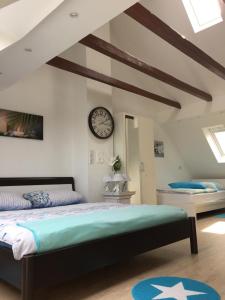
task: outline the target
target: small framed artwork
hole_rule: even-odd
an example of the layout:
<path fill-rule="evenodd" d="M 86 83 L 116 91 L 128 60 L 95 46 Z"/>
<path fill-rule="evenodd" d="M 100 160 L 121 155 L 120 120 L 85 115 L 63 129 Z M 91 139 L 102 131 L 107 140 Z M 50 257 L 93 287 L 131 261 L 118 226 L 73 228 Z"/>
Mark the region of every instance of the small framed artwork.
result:
<path fill-rule="evenodd" d="M 25 113 L 8 110 L 0 109 L 0 136 L 31 139 L 42 140 L 43 140 L 43 116 L 36 115 Z"/>
<path fill-rule="evenodd" d="M 163 158 L 164 156 L 164 142 L 160 141 L 154 141 L 154 149 L 155 157 L 158 157 Z"/>

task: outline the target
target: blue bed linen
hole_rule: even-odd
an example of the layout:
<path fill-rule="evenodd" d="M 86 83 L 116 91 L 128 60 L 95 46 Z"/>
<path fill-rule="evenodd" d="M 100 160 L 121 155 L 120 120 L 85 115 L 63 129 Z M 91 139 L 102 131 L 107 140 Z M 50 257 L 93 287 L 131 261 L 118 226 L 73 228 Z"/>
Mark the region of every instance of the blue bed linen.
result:
<path fill-rule="evenodd" d="M 178 188 L 189 189 L 204 189 L 206 188 L 205 184 L 201 182 L 188 181 L 186 182 L 175 182 L 168 184 L 169 186 L 170 187 L 174 189 Z"/>
<path fill-rule="evenodd" d="M 17 225 L 25 228 L 32 232 L 36 243 L 37 252 L 40 253 L 65 247 L 75 245 L 80 243 L 124 233 L 138 230 L 188 218 L 187 215 L 183 209 L 170 206 L 160 205 L 139 205 L 135 206 L 124 207 L 87 213 L 75 216 L 57 217 L 57 218 L 34 221 L 22 223 L 18 223 Z"/>

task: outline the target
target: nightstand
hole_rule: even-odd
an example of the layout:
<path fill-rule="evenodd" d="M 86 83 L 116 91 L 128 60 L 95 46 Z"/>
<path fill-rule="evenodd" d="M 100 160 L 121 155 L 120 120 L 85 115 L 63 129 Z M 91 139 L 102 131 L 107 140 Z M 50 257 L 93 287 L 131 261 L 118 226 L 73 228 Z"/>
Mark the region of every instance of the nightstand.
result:
<path fill-rule="evenodd" d="M 117 193 L 107 192 L 103 194 L 104 198 L 104 201 L 107 202 L 115 203 L 130 204 L 130 201 L 131 197 L 137 192 L 119 192 Z"/>

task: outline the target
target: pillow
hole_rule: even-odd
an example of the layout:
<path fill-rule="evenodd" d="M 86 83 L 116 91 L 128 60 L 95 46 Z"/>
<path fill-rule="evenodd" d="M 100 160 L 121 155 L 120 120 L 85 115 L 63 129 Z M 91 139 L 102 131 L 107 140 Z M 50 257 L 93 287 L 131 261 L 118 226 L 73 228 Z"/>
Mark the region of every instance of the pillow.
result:
<path fill-rule="evenodd" d="M 174 189 L 180 188 L 189 189 L 206 189 L 206 187 L 203 183 L 199 182 L 173 182 L 175 183 L 170 183 L 169 186 Z"/>
<path fill-rule="evenodd" d="M 0 192 L 0 211 L 4 211 L 19 210 L 27 209 L 31 208 L 31 203 L 25 200 L 23 197 L 22 193 L 16 192 Z"/>
<path fill-rule="evenodd" d="M 212 188 L 218 190 L 216 191 L 223 190 L 224 190 L 224 188 L 220 183 L 216 182 L 202 182 L 206 187 L 207 188 Z"/>
<path fill-rule="evenodd" d="M 82 195 L 77 192 L 73 191 L 63 190 L 53 190 L 51 191 L 39 191 L 27 193 L 23 195 L 24 199 L 25 199 L 31 202 L 32 208 L 41 208 L 48 207 L 61 206 L 73 204 L 78 204 L 84 202 L 84 199 Z"/>
<path fill-rule="evenodd" d="M 225 190 L 225 188 L 222 184 L 218 182 L 214 182 L 214 183 L 216 186 L 218 191 Z"/>
<path fill-rule="evenodd" d="M 47 192 L 41 191 L 36 191 L 34 192 L 26 193 L 23 195 L 24 199 L 28 200 L 31 204 L 32 208 L 42 208 L 52 206 L 49 195 Z"/>
<path fill-rule="evenodd" d="M 60 206 L 74 204 L 78 204 L 84 202 L 84 197 L 79 193 L 75 191 L 63 190 L 53 190 L 48 192 L 51 200 L 52 206 Z"/>

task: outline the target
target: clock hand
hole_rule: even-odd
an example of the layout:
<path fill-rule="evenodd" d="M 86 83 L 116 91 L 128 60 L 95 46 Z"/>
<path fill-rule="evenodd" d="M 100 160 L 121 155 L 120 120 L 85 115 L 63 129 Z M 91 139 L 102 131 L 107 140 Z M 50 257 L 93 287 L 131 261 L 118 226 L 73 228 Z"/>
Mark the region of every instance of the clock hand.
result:
<path fill-rule="evenodd" d="M 104 120 L 106 121 L 99 122 L 98 125 L 102 125 L 107 123 L 111 121 L 109 120 Z"/>
<path fill-rule="evenodd" d="M 98 125 L 100 125 L 104 124 L 104 120 L 103 122 L 99 122 Z"/>
<path fill-rule="evenodd" d="M 106 124 L 110 123 L 110 120 L 106 120 L 108 121 L 105 121 L 101 124 Z"/>

